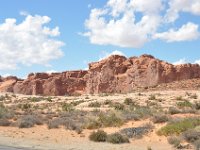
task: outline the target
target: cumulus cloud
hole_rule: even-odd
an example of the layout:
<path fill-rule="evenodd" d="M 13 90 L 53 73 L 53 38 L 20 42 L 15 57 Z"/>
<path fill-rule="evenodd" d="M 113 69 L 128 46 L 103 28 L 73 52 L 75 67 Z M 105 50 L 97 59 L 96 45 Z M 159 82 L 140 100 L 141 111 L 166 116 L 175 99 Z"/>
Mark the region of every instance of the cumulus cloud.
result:
<path fill-rule="evenodd" d="M 169 9 L 167 11 L 165 18 L 167 22 L 173 22 L 177 19 L 179 18 L 179 13 L 181 12 L 185 12 L 190 13 L 196 15 L 200 15 L 200 1 L 198 0 L 170 0 L 169 3 Z"/>
<path fill-rule="evenodd" d="M 193 23 L 187 23 L 177 30 L 171 29 L 169 31 L 161 33 L 156 33 L 154 36 L 154 38 L 160 39 L 164 40 L 168 42 L 172 42 L 189 41 L 194 40 L 199 38 L 198 25 L 197 25 Z"/>
<path fill-rule="evenodd" d="M 187 62 L 185 58 L 181 59 L 173 63 L 173 65 L 175 65 L 186 64 Z"/>
<path fill-rule="evenodd" d="M 60 58 L 63 54 L 61 47 L 65 44 L 55 38 L 60 35 L 59 27 L 51 28 L 44 26 L 52 20 L 47 16 L 41 16 L 37 15 L 33 16 L 26 14 L 25 18 L 22 22 L 17 24 L 17 20 L 13 18 L 7 18 L 4 23 L 0 24 L 0 60 L 0 70 L 10 70 L 19 68 L 20 65 L 24 65 L 29 66 L 35 64 L 43 65 L 48 66 L 50 61 L 56 59 Z"/>
<path fill-rule="evenodd" d="M 108 1 L 103 8 L 96 8 L 92 9 L 89 18 L 85 22 L 85 26 L 87 30 L 83 35 L 89 37 L 91 43 L 95 44 L 104 45 L 111 45 L 123 47 L 129 47 L 138 48 L 142 47 L 145 43 L 155 39 L 155 37 L 172 36 L 174 34 L 179 37 L 179 39 L 171 40 L 167 38 L 162 38 L 167 41 L 172 41 L 176 42 L 188 40 L 193 40 L 198 38 L 199 31 L 198 30 L 198 25 L 191 23 L 184 25 L 178 30 L 170 27 L 178 17 L 179 12 L 184 11 L 192 14 L 199 15 L 199 0 L 194 0 L 187 6 L 189 0 L 172 0 L 168 1 L 164 0 L 108 0 Z M 158 33 L 158 31 L 162 31 L 164 33 Z M 187 33 L 189 37 L 186 37 L 185 33 Z M 137 18 L 139 13 L 141 17 Z M 184 35 L 184 37 L 180 37 L 179 35 Z M 185 6 L 183 8 L 179 6 Z M 168 17 L 170 17 L 176 18 L 174 19 Z M 163 29 L 167 29 L 164 32 Z M 169 4 L 169 8 L 167 7 Z M 173 12 L 176 11 L 176 13 Z"/>
<path fill-rule="evenodd" d="M 102 51 L 101 55 L 99 57 L 99 61 L 100 61 L 109 57 L 113 55 L 118 55 L 123 56 L 127 57 L 126 56 L 123 52 L 116 50 L 110 53 L 105 51 Z"/>
<path fill-rule="evenodd" d="M 159 25 L 160 21 L 160 18 L 156 11 L 151 7 L 149 9 L 149 2 L 143 2 L 145 3 L 138 2 L 141 0 L 135 0 L 128 3 L 127 0 L 110 0 L 107 4 L 105 9 L 92 9 L 89 19 L 86 20 L 85 25 L 88 28 L 89 32 L 85 33 L 85 36 L 89 36 L 91 43 L 103 45 L 107 45 L 109 44 L 124 47 L 136 47 L 136 48 L 140 47 L 149 40 L 148 37 L 154 33 Z M 143 12 L 144 14 L 140 21 L 136 21 L 134 11 Z M 112 18 L 110 20 L 106 19 L 107 16 L 110 16 Z M 154 0 L 149 0 L 151 4 L 154 3 Z M 161 2 L 157 4 L 161 5 Z M 160 1 L 162 0 L 155 0 Z"/>

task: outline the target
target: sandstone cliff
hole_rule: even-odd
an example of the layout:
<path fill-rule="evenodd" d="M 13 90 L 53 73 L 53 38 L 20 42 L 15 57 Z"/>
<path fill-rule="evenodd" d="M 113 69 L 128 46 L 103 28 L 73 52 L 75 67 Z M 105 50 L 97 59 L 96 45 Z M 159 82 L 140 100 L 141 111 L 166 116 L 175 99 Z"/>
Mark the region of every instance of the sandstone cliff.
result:
<path fill-rule="evenodd" d="M 49 74 L 45 73 L 34 73 L 29 74 L 28 78 L 24 80 L 21 80 L 15 77 L 0 78 L 0 92 L 10 92 L 31 95 L 69 95 L 73 94 L 96 93 L 124 93 L 133 91 L 139 87 L 150 87 L 155 86 L 162 83 L 169 83 L 175 81 L 185 80 L 190 79 L 200 78 L 200 66 L 197 64 L 190 64 L 178 65 L 176 66 L 163 61 L 157 59 L 150 55 L 143 55 L 139 57 L 133 57 L 127 58 L 123 56 L 113 55 L 101 61 L 88 64 L 90 68 L 86 71 L 81 70 L 77 71 L 65 71 L 67 72 Z"/>

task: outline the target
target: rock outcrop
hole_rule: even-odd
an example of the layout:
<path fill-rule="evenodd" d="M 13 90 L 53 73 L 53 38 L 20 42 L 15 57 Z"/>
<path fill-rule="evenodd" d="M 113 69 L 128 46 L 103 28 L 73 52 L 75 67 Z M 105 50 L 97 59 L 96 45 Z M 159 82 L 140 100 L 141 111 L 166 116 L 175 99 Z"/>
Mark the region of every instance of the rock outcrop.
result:
<path fill-rule="evenodd" d="M 139 57 L 133 57 L 127 58 L 123 56 L 115 55 L 111 56 L 98 62 L 90 63 L 87 71 L 80 70 L 78 71 L 68 71 L 60 73 L 54 73 L 50 74 L 44 73 L 33 73 L 29 74 L 27 79 L 23 80 L 19 79 L 15 77 L 0 78 L 0 92 L 10 92 L 31 95 L 70 95 L 74 94 L 95 93 L 125 93 L 134 91 L 137 87 L 150 87 L 155 86 L 162 83 L 169 83 L 174 81 L 178 81 L 190 79 L 200 78 L 200 66 L 197 64 L 193 64 L 173 65 L 169 63 L 156 59 L 150 55 L 143 55 Z"/>

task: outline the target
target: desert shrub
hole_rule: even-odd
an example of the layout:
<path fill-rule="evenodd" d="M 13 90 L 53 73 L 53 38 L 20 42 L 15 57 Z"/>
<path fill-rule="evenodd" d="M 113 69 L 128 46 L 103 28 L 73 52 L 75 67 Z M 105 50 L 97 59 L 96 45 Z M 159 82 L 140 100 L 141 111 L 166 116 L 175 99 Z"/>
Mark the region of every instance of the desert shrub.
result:
<path fill-rule="evenodd" d="M 127 128 L 120 130 L 120 132 L 123 136 L 124 135 L 129 138 L 142 138 L 143 136 L 144 135 L 150 132 L 151 132 L 154 127 L 152 124 L 149 123 L 144 125 L 140 127 L 137 127 Z"/>
<path fill-rule="evenodd" d="M 71 105 L 73 104 L 65 103 L 63 104 L 62 105 L 62 110 L 68 112 L 70 112 L 74 110 L 73 106 Z"/>
<path fill-rule="evenodd" d="M 19 104 L 18 107 L 23 110 L 29 110 L 31 108 L 31 104 L 27 103 L 23 104 Z"/>
<path fill-rule="evenodd" d="M 92 132 L 89 137 L 89 138 L 91 141 L 100 142 L 105 142 L 107 138 L 107 133 L 101 130 L 96 131 L 98 132 Z"/>
<path fill-rule="evenodd" d="M 84 102 L 84 100 L 80 100 L 78 101 L 74 101 L 70 103 L 71 105 L 76 106 Z"/>
<path fill-rule="evenodd" d="M 168 111 L 169 114 L 173 115 L 174 114 L 178 114 L 182 112 L 178 109 L 174 107 L 170 107 Z"/>
<path fill-rule="evenodd" d="M 163 123 L 168 121 L 169 119 L 167 115 L 163 114 L 156 114 L 158 115 L 154 115 L 152 118 L 152 122 L 155 123 Z"/>
<path fill-rule="evenodd" d="M 43 124 L 42 120 L 39 116 L 31 115 L 27 115 L 22 117 L 20 117 L 22 118 L 18 120 L 18 127 L 21 128 L 30 128 L 34 126 L 35 125 L 42 125 Z"/>
<path fill-rule="evenodd" d="M 136 95 L 141 96 L 145 95 L 146 94 L 139 93 Z"/>
<path fill-rule="evenodd" d="M 39 97 L 29 97 L 28 100 L 30 100 L 32 102 L 40 102 L 42 99 Z"/>
<path fill-rule="evenodd" d="M 11 122 L 4 118 L 2 119 L 0 119 L 0 126 L 8 126 L 12 123 Z"/>
<path fill-rule="evenodd" d="M 116 127 L 121 126 L 123 124 L 123 120 L 120 118 L 114 113 L 108 114 L 109 115 L 101 113 L 98 118 L 98 121 L 101 123 L 102 127 L 113 127 L 111 126 Z"/>
<path fill-rule="evenodd" d="M 129 105 L 130 105 L 134 104 L 133 100 L 131 98 L 127 98 L 124 100 L 124 104 Z"/>
<path fill-rule="evenodd" d="M 104 105 L 112 105 L 112 101 L 110 100 L 105 100 L 104 103 Z"/>
<path fill-rule="evenodd" d="M 149 146 L 148 145 L 147 150 L 151 150 L 153 149 Z"/>
<path fill-rule="evenodd" d="M 194 142 L 194 147 L 195 145 L 196 150 L 199 150 L 200 148 L 200 139 Z"/>
<path fill-rule="evenodd" d="M 150 95 L 148 99 L 151 100 L 156 100 L 156 96 L 154 95 Z"/>
<path fill-rule="evenodd" d="M 129 143 L 129 139 L 121 134 L 119 133 L 115 133 L 111 134 L 107 136 L 107 140 L 106 141 L 110 143 L 117 144 L 125 143 Z"/>
<path fill-rule="evenodd" d="M 53 102 L 52 98 L 53 99 L 54 98 L 50 97 L 48 97 L 45 99 L 49 102 Z"/>
<path fill-rule="evenodd" d="M 6 100 L 6 97 L 4 96 L 0 96 L 0 101 L 2 101 Z"/>
<path fill-rule="evenodd" d="M 98 120 L 92 119 L 94 120 L 91 119 L 89 120 L 88 121 L 88 122 L 85 126 L 85 128 L 90 129 L 97 129 L 101 127 L 102 126 L 100 122 Z"/>
<path fill-rule="evenodd" d="M 12 97 L 16 98 L 17 96 L 14 94 L 12 94 Z"/>
<path fill-rule="evenodd" d="M 175 99 L 180 101 L 184 99 L 183 98 L 182 96 L 179 96 L 175 98 Z"/>
<path fill-rule="evenodd" d="M 184 132 L 183 135 L 184 139 L 190 143 L 194 143 L 195 141 L 200 140 L 200 132 L 196 131 L 195 129 L 191 129 L 189 130 Z"/>
<path fill-rule="evenodd" d="M 154 101 L 153 102 L 151 101 L 147 101 L 147 106 L 158 106 L 158 103 Z"/>
<path fill-rule="evenodd" d="M 100 113 L 96 119 L 91 119 L 86 123 L 85 127 L 88 129 L 95 129 L 103 127 L 117 127 L 122 125 L 123 124 L 123 120 L 114 113 L 110 113 L 104 114 L 106 113 Z"/>
<path fill-rule="evenodd" d="M 152 109 L 151 111 L 150 107 L 146 106 L 137 106 L 139 107 L 135 107 L 132 112 L 136 114 L 139 114 L 137 115 L 141 118 L 147 118 L 153 114 Z"/>
<path fill-rule="evenodd" d="M 0 118 L 3 118 L 7 115 L 8 111 L 4 105 L 2 104 L 0 104 Z"/>
<path fill-rule="evenodd" d="M 47 125 L 48 127 L 48 129 L 60 128 L 58 127 L 63 124 L 63 121 L 59 118 L 55 118 L 55 119 L 48 121 Z"/>
<path fill-rule="evenodd" d="M 85 99 L 90 99 L 89 96 L 86 96 Z"/>
<path fill-rule="evenodd" d="M 197 110 L 200 110 L 200 102 L 195 102 L 194 104 L 194 108 Z"/>
<path fill-rule="evenodd" d="M 101 103 L 96 101 L 97 102 L 93 102 L 89 103 L 88 107 L 101 107 Z"/>
<path fill-rule="evenodd" d="M 123 104 L 119 103 L 114 103 L 113 106 L 115 110 L 124 110 L 124 108 L 125 108 Z"/>
<path fill-rule="evenodd" d="M 192 94 L 190 97 L 190 98 L 195 99 L 199 98 L 197 97 L 199 96 L 195 93 L 196 94 Z"/>
<path fill-rule="evenodd" d="M 165 126 L 160 129 L 157 133 L 159 135 L 163 135 L 167 136 L 172 135 L 178 135 L 182 133 L 183 133 L 183 132 L 196 127 L 196 126 L 200 125 L 200 118 L 187 118 L 183 119 L 179 121 L 174 122 L 170 122 Z"/>
<path fill-rule="evenodd" d="M 182 102 L 178 102 L 177 105 L 179 108 L 189 107 L 192 108 L 193 106 L 194 105 L 190 102 L 186 100 Z"/>
<path fill-rule="evenodd" d="M 181 139 L 179 137 L 175 136 L 171 136 L 167 138 L 169 144 L 173 145 L 175 148 L 179 146 L 181 142 Z"/>
<path fill-rule="evenodd" d="M 123 110 L 121 115 L 124 120 L 128 121 L 133 120 L 137 121 L 141 119 L 140 115 L 132 112 L 132 111 L 125 110 L 124 112 Z"/>

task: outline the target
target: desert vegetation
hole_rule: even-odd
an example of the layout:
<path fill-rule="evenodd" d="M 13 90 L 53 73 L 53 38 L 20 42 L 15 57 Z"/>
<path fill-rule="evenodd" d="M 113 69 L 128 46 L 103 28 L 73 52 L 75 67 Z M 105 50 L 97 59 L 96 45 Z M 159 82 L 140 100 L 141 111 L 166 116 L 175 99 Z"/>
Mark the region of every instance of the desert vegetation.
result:
<path fill-rule="evenodd" d="M 29 128 L 33 128 L 39 126 L 46 126 L 49 130 L 56 129 L 58 130 L 62 128 L 66 129 L 68 131 L 75 131 L 75 134 L 82 135 L 85 130 L 89 130 L 90 132 L 88 139 L 95 142 L 105 142 L 115 144 L 130 143 L 136 139 L 140 139 L 155 132 L 159 136 L 165 136 L 169 144 L 176 148 L 190 147 L 199 148 L 200 138 L 200 121 L 199 117 L 200 113 L 200 108 L 199 97 L 197 93 L 190 93 L 176 94 L 157 92 L 150 92 L 145 94 L 138 92 L 134 93 L 117 95 L 101 94 L 102 95 L 73 96 L 53 97 L 35 96 L 23 96 L 7 94 L 2 94 L 0 97 L 0 126 L 4 127 Z M 115 132 L 107 132 L 106 128 L 115 128 Z M 134 123 L 144 122 L 145 120 L 146 124 L 134 125 Z M 133 126 L 126 127 L 132 121 Z M 188 143 L 185 145 L 182 143 Z"/>

